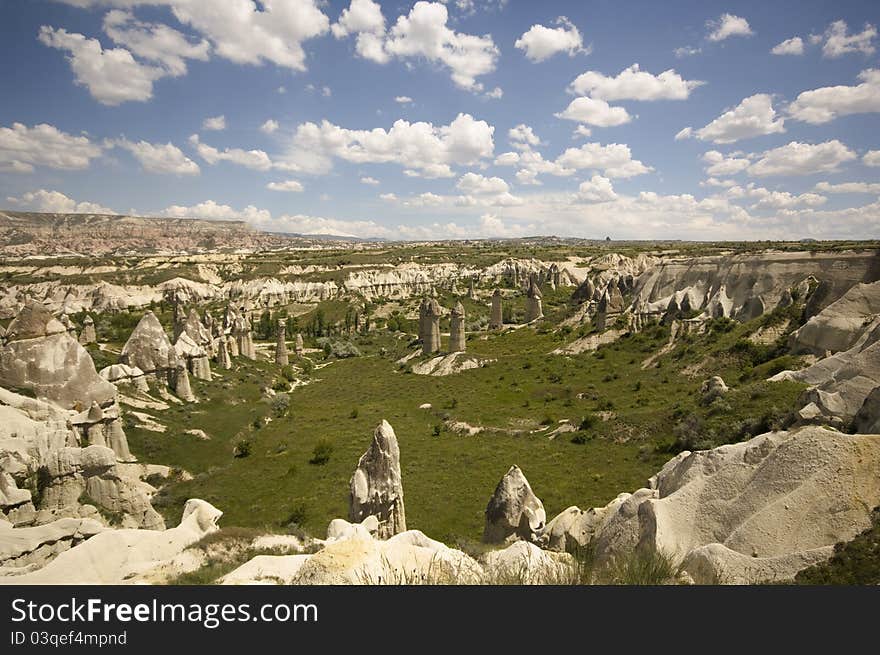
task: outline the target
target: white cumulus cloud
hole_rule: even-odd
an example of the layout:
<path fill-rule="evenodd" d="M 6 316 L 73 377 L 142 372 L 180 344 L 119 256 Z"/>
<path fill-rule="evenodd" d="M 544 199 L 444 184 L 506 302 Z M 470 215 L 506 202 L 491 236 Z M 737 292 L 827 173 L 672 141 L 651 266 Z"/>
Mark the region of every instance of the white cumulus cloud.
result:
<path fill-rule="evenodd" d="M 775 55 L 800 55 L 804 54 L 804 41 L 799 37 L 794 37 L 783 41 L 778 44 L 771 49 L 771 53 Z"/>
<path fill-rule="evenodd" d="M 631 122 L 631 117 L 624 107 L 612 106 L 604 100 L 587 97 L 580 97 L 573 99 L 565 110 L 554 115 L 560 118 L 598 127 L 610 127 L 622 125 Z"/>
<path fill-rule="evenodd" d="M 803 92 L 789 105 L 788 111 L 795 119 L 813 124 L 826 123 L 838 117 L 852 114 L 880 112 L 880 69 L 870 69 L 861 72 L 858 77 L 862 82 L 854 86 L 838 85 L 840 86 L 825 87 Z"/>
<path fill-rule="evenodd" d="M 748 173 L 753 176 L 805 175 L 834 172 L 838 170 L 841 164 L 856 159 L 856 154 L 837 139 L 817 144 L 811 144 L 793 141 L 786 145 L 763 152 L 754 163 L 749 166 Z"/>
<path fill-rule="evenodd" d="M 635 63 L 622 71 L 616 76 L 607 76 L 597 71 L 588 71 L 578 76 L 570 85 L 570 90 L 579 95 L 585 95 L 609 101 L 622 100 L 639 100 L 643 101 L 666 100 L 686 100 L 692 91 L 706 82 L 695 80 L 685 80 L 673 68 L 656 75 L 640 70 L 639 64 Z"/>
<path fill-rule="evenodd" d="M 84 201 L 78 202 L 58 191 L 49 191 L 40 189 L 32 192 L 27 192 L 18 197 L 7 197 L 6 201 L 23 209 L 41 212 L 67 214 L 75 213 L 80 214 L 118 214 L 114 211 L 97 203 Z"/>
<path fill-rule="evenodd" d="M 686 138 L 692 136 L 704 141 L 709 141 L 720 144 L 732 143 L 742 139 L 771 134 L 785 132 L 784 123 L 784 118 L 778 116 L 772 105 L 772 97 L 767 94 L 756 94 L 742 100 L 738 106 L 727 111 L 707 125 L 699 129 L 686 128 L 676 135 L 676 139 Z"/>
<path fill-rule="evenodd" d="M 565 16 L 559 16 L 554 23 L 559 27 L 551 28 L 539 24 L 535 24 L 515 41 L 514 47 L 524 51 L 526 57 L 536 63 L 541 62 L 559 53 L 566 53 L 571 57 L 585 51 L 581 34 L 577 28 Z"/>
<path fill-rule="evenodd" d="M 707 21 L 707 26 L 710 30 L 707 36 L 708 40 L 718 42 L 734 36 L 750 36 L 754 33 L 746 19 L 729 13 L 725 13 L 716 20 Z"/>
<path fill-rule="evenodd" d="M 13 123 L 11 127 L 0 127 L 0 172 L 33 172 L 36 166 L 43 166 L 54 169 L 81 170 L 88 168 L 93 160 L 101 156 L 103 150 L 102 146 L 91 141 L 88 136 L 68 134 L 49 124 L 39 124 L 29 127 L 21 123 Z"/>
<path fill-rule="evenodd" d="M 189 158 L 176 146 L 171 143 L 159 144 L 154 144 L 143 140 L 136 142 L 123 138 L 116 141 L 116 145 L 130 152 L 138 161 L 145 171 L 153 173 L 183 175 L 198 175 L 200 171 L 199 166 Z"/>

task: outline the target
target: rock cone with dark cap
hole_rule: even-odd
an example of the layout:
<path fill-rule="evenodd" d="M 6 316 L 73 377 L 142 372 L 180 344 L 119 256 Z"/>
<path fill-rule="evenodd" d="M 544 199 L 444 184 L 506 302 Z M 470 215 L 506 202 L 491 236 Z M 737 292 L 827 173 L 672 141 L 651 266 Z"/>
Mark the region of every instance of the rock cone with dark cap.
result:
<path fill-rule="evenodd" d="M 85 345 L 91 344 L 97 342 L 97 338 L 94 320 L 90 315 L 86 315 L 83 321 L 83 329 L 79 337 L 80 344 Z"/>
<path fill-rule="evenodd" d="M 352 522 L 359 523 L 369 516 L 375 516 L 379 519 L 378 537 L 387 538 L 406 530 L 403 490 L 400 468 L 400 456 L 398 443 L 393 427 L 384 419 L 381 424 L 376 428 L 371 445 L 358 462 L 358 466 L 350 481 L 349 515 Z"/>

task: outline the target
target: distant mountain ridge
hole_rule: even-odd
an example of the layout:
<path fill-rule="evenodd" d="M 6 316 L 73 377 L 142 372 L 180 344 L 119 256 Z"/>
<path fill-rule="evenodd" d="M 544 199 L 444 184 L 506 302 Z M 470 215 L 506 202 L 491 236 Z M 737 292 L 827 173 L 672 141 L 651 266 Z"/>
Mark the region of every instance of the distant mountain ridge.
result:
<path fill-rule="evenodd" d="M 240 220 L 212 220 L 192 218 L 141 217 L 125 215 L 42 213 L 0 210 L 0 252 L 5 256 L 105 255 L 110 254 L 213 251 L 217 250 L 264 249 L 331 241 L 352 242 L 350 238 L 338 237 L 299 236 L 261 231 Z"/>

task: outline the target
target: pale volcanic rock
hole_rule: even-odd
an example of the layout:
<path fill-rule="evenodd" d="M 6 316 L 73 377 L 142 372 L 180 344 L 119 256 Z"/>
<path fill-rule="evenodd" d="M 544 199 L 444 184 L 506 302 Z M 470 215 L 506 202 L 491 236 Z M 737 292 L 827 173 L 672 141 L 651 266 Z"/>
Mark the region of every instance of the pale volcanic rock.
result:
<path fill-rule="evenodd" d="M 155 530 L 164 530 L 164 521 L 151 506 L 142 488 L 120 475 L 114 451 L 104 446 L 92 445 L 84 448 L 63 448 L 50 452 L 44 460 L 47 481 L 41 501 L 41 509 L 62 510 L 66 507 L 76 506 L 84 492 L 98 505 L 112 512 L 123 515 L 123 526 Z"/>
<path fill-rule="evenodd" d="M 449 352 L 464 352 L 466 348 L 465 319 L 465 309 L 460 301 L 455 304 L 452 310 L 450 320 L 450 339 Z"/>
<path fill-rule="evenodd" d="M 633 310 L 641 312 L 663 312 L 676 294 L 678 303 L 685 294 L 692 310 L 711 310 L 713 317 L 722 314 L 738 320 L 747 320 L 790 301 L 790 289 L 799 285 L 811 275 L 824 284 L 823 298 L 812 301 L 814 313 L 841 297 L 852 285 L 867 280 L 877 265 L 877 252 L 873 250 L 835 252 L 782 252 L 778 251 L 685 258 L 663 258 L 637 278 L 634 291 Z M 710 308 L 710 302 L 713 298 L 719 301 Z M 719 312 L 719 304 L 726 313 Z"/>
<path fill-rule="evenodd" d="M 276 334 L 275 363 L 280 366 L 286 366 L 289 364 L 289 360 L 286 342 L 286 320 L 282 318 L 277 321 Z"/>
<path fill-rule="evenodd" d="M 83 329 L 79 337 L 79 341 L 81 345 L 87 345 L 97 343 L 97 337 L 94 320 L 90 315 L 86 315 L 83 321 Z"/>
<path fill-rule="evenodd" d="M 487 582 L 499 584 L 523 584 L 527 585 L 542 584 L 574 584 L 575 562 L 570 554 L 543 550 L 534 544 L 523 541 L 516 541 L 502 550 L 490 551 L 481 558 Z"/>
<path fill-rule="evenodd" d="M 225 370 L 229 370 L 233 367 L 229 349 L 227 345 L 227 339 L 221 336 L 217 340 L 216 352 L 217 350 L 216 360 L 219 367 Z"/>
<path fill-rule="evenodd" d="M 88 353 L 68 331 L 43 307 L 33 302 L 26 305 L 9 326 L 6 344 L 0 348 L 0 386 L 32 389 L 38 395 L 67 408 L 78 405 L 87 406 L 93 401 L 103 403 L 115 400 L 116 388 L 99 376 Z"/>
<path fill-rule="evenodd" d="M 793 380 L 812 385 L 803 395 L 802 400 L 803 404 L 815 403 L 825 417 L 837 419 L 841 424 L 848 424 L 863 405 L 867 397 L 875 387 L 880 386 L 880 324 L 869 332 L 863 334 L 851 348 L 824 358 L 803 369 L 795 371 L 784 371 L 770 378 L 772 381 Z"/>
<path fill-rule="evenodd" d="M 538 285 L 533 277 L 530 281 L 526 301 L 526 307 L 525 322 L 530 323 L 543 317 L 542 300 L 542 294 Z"/>
<path fill-rule="evenodd" d="M 137 460 L 130 452 L 126 436 L 119 419 L 119 406 L 115 403 L 104 408 L 94 400 L 89 409 L 79 413 L 70 420 L 72 426 L 80 432 L 81 437 L 80 441 L 84 444 L 106 446 L 111 448 L 120 462 L 132 462 Z"/>
<path fill-rule="evenodd" d="M 103 378 L 116 386 L 123 385 L 129 385 L 142 392 L 149 392 L 149 388 L 144 371 L 137 367 L 129 366 L 125 364 L 114 364 L 102 369 L 98 374 Z"/>
<path fill-rule="evenodd" d="M 425 298 L 420 306 L 419 315 L 419 337 L 422 344 L 422 354 L 429 355 L 440 351 L 440 331 L 439 322 L 442 311 L 438 302 L 433 298 Z"/>
<path fill-rule="evenodd" d="M 192 375 L 198 379 L 211 381 L 210 361 L 206 350 L 192 339 L 187 331 L 183 331 L 174 346 L 174 349 L 179 359 L 185 362 L 187 368 Z"/>
<path fill-rule="evenodd" d="M 182 400 L 186 402 L 197 402 L 196 397 L 191 388 L 187 367 L 182 363 L 178 363 L 177 369 L 175 370 L 173 388 L 176 395 Z"/>
<path fill-rule="evenodd" d="M 120 362 L 138 368 L 164 382 L 168 381 L 170 376 L 177 368 L 179 358 L 166 333 L 158 319 L 152 311 L 148 311 L 143 316 L 129 337 L 121 352 Z"/>
<path fill-rule="evenodd" d="M 812 317 L 791 336 L 791 348 L 796 352 L 805 352 L 823 356 L 828 352 L 837 352 L 847 350 L 853 346 L 864 333 L 880 325 L 880 281 L 867 284 L 856 284 L 840 298 Z"/>
<path fill-rule="evenodd" d="M 880 434 L 880 386 L 873 389 L 866 398 L 863 404 L 854 417 L 852 427 L 855 432 L 863 434 Z"/>
<path fill-rule="evenodd" d="M 457 374 L 466 371 L 484 367 L 495 360 L 483 359 L 474 356 L 470 356 L 462 352 L 454 352 L 447 355 L 441 355 L 412 365 L 412 372 L 419 375 L 440 376 L 445 376 Z"/>
<path fill-rule="evenodd" d="M 599 566 L 639 549 L 666 554 L 676 564 L 683 563 L 685 571 L 696 583 L 788 581 L 804 566 L 832 555 L 834 543 L 849 540 L 870 525 L 870 509 L 880 504 L 880 435 L 848 435 L 813 426 L 792 431 L 763 434 L 745 442 L 692 453 L 685 451 L 668 462 L 650 481 L 651 487 L 617 499 L 604 509 L 600 528 L 587 527 L 594 532 L 589 544 Z M 558 546 L 566 529 L 557 529 L 555 539 Z"/>
<path fill-rule="evenodd" d="M 204 326 L 195 308 L 191 308 L 183 325 L 183 330 L 192 341 L 199 346 L 206 349 L 210 348 L 210 346 L 213 340 L 209 330 Z"/>
<path fill-rule="evenodd" d="M 87 539 L 108 529 L 103 525 L 93 519 L 73 518 L 64 518 L 39 526 L 15 528 L 0 521 L 0 577 L 12 567 L 20 567 L 31 565 L 42 567 L 60 553 L 70 549 Z"/>
<path fill-rule="evenodd" d="M 517 540 L 536 541 L 545 528 L 546 514 L 542 503 L 533 492 L 529 483 L 518 466 L 512 466 L 499 482 L 485 510 L 485 525 L 483 541 L 487 543 L 507 543 Z"/>
<path fill-rule="evenodd" d="M 500 329 L 503 325 L 503 318 L 502 297 L 500 289 L 495 289 L 492 296 L 491 305 L 489 325 L 489 329 Z"/>
<path fill-rule="evenodd" d="M 359 522 L 372 514 L 380 520 L 378 535 L 382 538 L 387 538 L 406 530 L 406 524 L 398 442 L 393 427 L 384 419 L 376 429 L 370 446 L 358 462 L 358 466 L 350 480 L 349 513 L 351 522 Z"/>
<path fill-rule="evenodd" d="M 124 529 L 104 531 L 68 550 L 61 553 L 44 567 L 36 571 L 18 575 L 8 570 L 0 570 L 0 584 L 119 584 L 149 581 L 151 574 L 207 535 L 219 530 L 217 522 L 223 513 L 205 501 L 193 499 L 186 502 L 181 523 L 176 527 L 161 531 L 134 529 Z"/>

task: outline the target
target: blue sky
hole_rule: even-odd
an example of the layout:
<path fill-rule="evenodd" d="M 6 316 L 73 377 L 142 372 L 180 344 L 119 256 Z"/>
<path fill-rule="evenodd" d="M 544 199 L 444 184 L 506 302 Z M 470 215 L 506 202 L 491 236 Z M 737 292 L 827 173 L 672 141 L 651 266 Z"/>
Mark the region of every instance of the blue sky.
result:
<path fill-rule="evenodd" d="M 129 213 L 247 220 L 269 230 L 414 239 L 551 234 L 585 237 L 719 239 L 880 237 L 880 5 L 875 2 L 529 2 L 522 0 L 449 0 L 445 3 L 288 0 L 5 0 L 0 8 L 0 205 L 10 209 Z"/>

